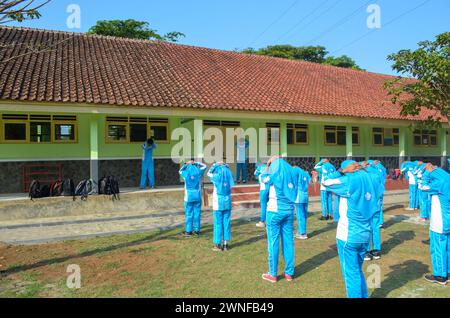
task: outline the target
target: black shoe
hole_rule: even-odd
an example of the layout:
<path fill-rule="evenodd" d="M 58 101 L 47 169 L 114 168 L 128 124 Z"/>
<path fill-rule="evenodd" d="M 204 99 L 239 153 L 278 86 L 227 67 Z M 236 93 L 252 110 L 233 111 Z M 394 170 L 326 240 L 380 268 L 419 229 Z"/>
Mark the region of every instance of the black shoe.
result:
<path fill-rule="evenodd" d="M 369 252 L 367 252 L 364 258 L 364 261 L 372 261 L 373 259 L 373 257 L 371 253 Z"/>
<path fill-rule="evenodd" d="M 427 281 L 431 283 L 436 283 L 445 286 L 447 283 L 447 278 L 431 275 L 425 275 L 424 278 Z"/>
<path fill-rule="evenodd" d="M 192 237 L 192 232 L 185 232 L 183 233 L 184 237 L 188 238 Z"/>
<path fill-rule="evenodd" d="M 195 231 L 194 233 L 198 238 L 200 236 L 200 232 L 199 231 Z"/>
<path fill-rule="evenodd" d="M 212 250 L 215 251 L 222 251 L 222 247 L 220 245 L 216 244 L 214 245 Z"/>
<path fill-rule="evenodd" d="M 329 220 L 333 220 L 333 216 L 330 215 L 329 218 Z"/>
<path fill-rule="evenodd" d="M 224 251 L 228 251 L 229 249 L 229 248 L 228 244 L 223 244 L 222 249 Z"/>
<path fill-rule="evenodd" d="M 329 216 L 322 216 L 318 219 L 321 221 L 328 221 L 329 220 Z"/>
<path fill-rule="evenodd" d="M 371 254 L 374 260 L 378 260 L 381 259 L 381 252 L 379 251 L 373 251 L 369 254 Z"/>

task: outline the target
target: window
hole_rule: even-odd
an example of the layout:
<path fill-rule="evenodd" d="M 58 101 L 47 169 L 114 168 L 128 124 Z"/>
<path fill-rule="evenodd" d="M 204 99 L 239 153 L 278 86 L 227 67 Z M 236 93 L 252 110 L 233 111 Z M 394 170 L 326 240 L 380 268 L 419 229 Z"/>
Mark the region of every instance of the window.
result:
<path fill-rule="evenodd" d="M 281 125 L 278 123 L 266 123 L 267 133 L 267 141 L 269 144 L 272 143 L 276 144 L 280 142 L 280 129 Z"/>
<path fill-rule="evenodd" d="M 3 131 L 3 142 L 27 142 L 28 140 L 27 135 L 28 115 L 19 115 L 3 114 L 2 117 L 3 121 L 2 125 Z"/>
<path fill-rule="evenodd" d="M 135 142 L 142 143 L 146 141 L 147 139 L 147 118 L 130 118 L 130 123 L 129 127 L 130 131 L 130 142 Z"/>
<path fill-rule="evenodd" d="M 154 138 L 154 140 L 160 142 L 164 143 L 168 143 L 169 141 L 169 128 L 168 119 L 160 119 L 150 118 L 149 121 L 150 136 Z"/>
<path fill-rule="evenodd" d="M 51 122 L 31 122 L 30 125 L 30 142 L 35 143 L 40 143 L 51 142 Z"/>
<path fill-rule="evenodd" d="M 352 127 L 352 145 L 359 145 L 359 141 L 360 137 L 359 132 L 359 128 L 357 127 Z"/>
<path fill-rule="evenodd" d="M 126 142 L 127 140 L 127 126 L 126 124 L 116 123 L 108 123 L 107 136 L 107 140 L 111 142 Z"/>
<path fill-rule="evenodd" d="M 287 124 L 287 143 L 290 144 L 308 144 L 308 125 L 300 124 Z"/>
<path fill-rule="evenodd" d="M 77 131 L 76 120 L 77 120 L 76 116 L 60 116 L 54 115 L 52 119 L 53 119 L 54 138 L 54 142 L 58 143 L 71 142 L 77 142 Z"/>
<path fill-rule="evenodd" d="M 399 143 L 399 129 L 397 128 L 373 128 L 373 143 L 374 145 L 383 146 L 391 146 L 398 145 Z"/>
<path fill-rule="evenodd" d="M 152 137 L 157 141 L 161 143 L 169 143 L 169 126 L 168 119 L 139 117 L 106 117 L 106 141 L 114 143 L 143 143 L 147 138 Z"/>
<path fill-rule="evenodd" d="M 437 131 L 435 130 L 415 130 L 414 133 L 414 144 L 417 146 L 437 146 Z"/>
<path fill-rule="evenodd" d="M 346 127 L 344 126 L 325 126 L 324 131 L 325 129 L 325 144 L 328 145 L 346 145 Z"/>

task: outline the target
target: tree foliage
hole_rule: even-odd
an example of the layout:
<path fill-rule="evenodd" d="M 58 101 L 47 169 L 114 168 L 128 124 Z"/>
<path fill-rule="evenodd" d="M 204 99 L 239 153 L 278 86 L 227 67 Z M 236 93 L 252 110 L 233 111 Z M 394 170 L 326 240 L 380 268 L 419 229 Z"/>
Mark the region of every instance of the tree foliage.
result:
<path fill-rule="evenodd" d="M 15 21 L 19 22 L 23 22 L 24 20 L 28 20 L 40 18 L 41 16 L 39 9 L 51 1 L 49 0 L 0 0 L 0 24 L 4 24 Z"/>
<path fill-rule="evenodd" d="M 426 121 L 422 123 L 425 126 L 440 126 L 442 120 L 449 121 L 450 115 L 450 32 L 448 32 L 437 35 L 435 41 L 425 41 L 418 43 L 419 47 L 417 50 L 402 50 L 397 53 L 388 56 L 388 60 L 393 62 L 392 68 L 405 77 L 398 77 L 385 83 L 386 88 L 393 104 L 397 104 L 401 106 L 401 114 L 405 116 L 410 115 L 419 115 L 424 108 L 431 110 L 436 116 L 430 115 Z"/>
<path fill-rule="evenodd" d="M 170 32 L 164 35 L 159 34 L 156 30 L 150 28 L 148 22 L 138 21 L 131 19 L 127 20 L 105 20 L 97 21 L 96 25 L 95 25 L 89 29 L 88 33 L 93 34 L 111 36 L 126 38 L 149 40 L 155 40 L 177 42 L 181 38 L 185 36 L 182 32 Z"/>
<path fill-rule="evenodd" d="M 295 60 L 302 60 L 316 63 L 332 65 L 340 67 L 357 69 L 361 69 L 353 59 L 345 55 L 339 57 L 327 56 L 328 52 L 324 46 L 300 46 L 298 47 L 290 45 L 273 45 L 258 49 L 248 48 L 241 51 L 241 52 L 251 54 L 262 55 Z"/>

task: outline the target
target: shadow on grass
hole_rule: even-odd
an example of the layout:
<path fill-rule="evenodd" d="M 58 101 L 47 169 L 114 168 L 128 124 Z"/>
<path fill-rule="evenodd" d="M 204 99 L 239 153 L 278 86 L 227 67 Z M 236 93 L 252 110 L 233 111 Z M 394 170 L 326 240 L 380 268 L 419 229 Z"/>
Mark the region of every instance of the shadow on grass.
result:
<path fill-rule="evenodd" d="M 409 231 L 400 231 L 389 235 L 392 236 L 386 241 L 384 241 L 382 246 L 383 254 L 388 254 L 396 247 L 402 244 L 407 241 L 412 240 L 415 238 L 416 234 L 411 230 L 407 230 Z"/>
<path fill-rule="evenodd" d="M 404 286 L 411 281 L 416 280 L 420 278 L 429 271 L 428 265 L 426 265 L 418 261 L 414 260 L 409 260 L 399 264 L 390 266 L 391 271 L 384 279 L 381 283 L 381 288 L 374 290 L 371 295 L 371 298 L 384 298 L 388 296 L 391 292 L 396 290 Z"/>
<path fill-rule="evenodd" d="M 393 210 L 400 209 L 404 208 L 405 206 L 401 204 L 399 204 L 397 205 L 391 206 L 387 208 L 383 209 L 383 213 L 386 213 Z"/>
<path fill-rule="evenodd" d="M 295 270 L 296 276 L 301 276 L 315 269 L 321 265 L 334 258 L 338 256 L 337 247 L 335 243 L 334 245 L 330 245 L 327 250 L 323 252 L 316 255 L 295 267 Z"/>
<path fill-rule="evenodd" d="M 310 233 L 308 233 L 308 237 L 311 238 L 316 237 L 314 236 L 319 236 L 319 235 L 327 232 L 336 228 L 337 224 L 333 222 L 331 223 L 327 223 L 327 225 L 326 226 L 316 230 Z"/>
<path fill-rule="evenodd" d="M 73 259 L 88 257 L 98 254 L 109 252 L 125 248 L 137 246 L 139 245 L 162 240 L 186 240 L 181 233 L 170 233 L 177 229 L 181 228 L 178 226 L 168 227 L 144 237 L 130 242 L 126 242 L 113 245 L 107 247 L 97 248 L 80 253 L 44 260 L 31 264 L 14 266 L 3 271 L 0 271 L 0 275 L 3 277 L 13 274 L 37 268 L 66 262 Z M 232 228 L 248 224 L 249 222 L 244 219 L 233 221 Z M 207 226 L 201 235 L 212 232 L 213 231 L 212 226 Z"/>
<path fill-rule="evenodd" d="M 383 229 L 386 229 L 390 227 L 396 225 L 394 224 L 400 223 L 404 221 L 409 219 L 409 217 L 404 215 L 394 215 L 396 216 L 392 216 L 388 221 L 384 222 L 383 227 Z"/>

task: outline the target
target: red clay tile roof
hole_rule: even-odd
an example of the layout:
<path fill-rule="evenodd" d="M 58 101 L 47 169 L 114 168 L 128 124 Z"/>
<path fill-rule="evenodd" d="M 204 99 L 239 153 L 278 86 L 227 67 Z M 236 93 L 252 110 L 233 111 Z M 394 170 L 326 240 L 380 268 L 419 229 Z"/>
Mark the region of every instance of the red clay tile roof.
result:
<path fill-rule="evenodd" d="M 390 76 L 305 62 L 266 57 L 160 42 L 136 40 L 54 31 L 20 28 L 0 27 L 0 95 L 0 99 L 9 100 L 60 102 L 152 107 L 170 107 L 279 112 L 393 119 L 402 119 L 399 108 L 391 104 L 382 85 Z M 33 50 L 39 50 L 44 52 L 28 54 Z M 10 46 L 1 48 L 5 44 Z"/>

